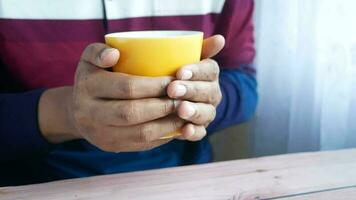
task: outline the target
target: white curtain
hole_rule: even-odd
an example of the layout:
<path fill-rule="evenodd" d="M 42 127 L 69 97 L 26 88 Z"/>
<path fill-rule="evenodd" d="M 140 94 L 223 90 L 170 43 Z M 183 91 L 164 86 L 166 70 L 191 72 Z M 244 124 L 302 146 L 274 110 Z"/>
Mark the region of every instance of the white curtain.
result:
<path fill-rule="evenodd" d="M 253 127 L 253 151 L 255 155 L 266 155 L 304 151 L 327 150 L 356 147 L 356 0 L 256 0 L 256 14 L 255 18 L 257 46 L 257 54 L 256 64 L 258 68 L 258 74 L 260 101 Z"/>

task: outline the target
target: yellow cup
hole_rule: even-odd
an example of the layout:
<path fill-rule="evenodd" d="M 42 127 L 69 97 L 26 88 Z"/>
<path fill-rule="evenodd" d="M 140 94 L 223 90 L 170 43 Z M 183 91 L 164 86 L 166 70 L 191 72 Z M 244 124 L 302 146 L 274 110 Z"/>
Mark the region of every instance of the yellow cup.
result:
<path fill-rule="evenodd" d="M 108 45 L 119 50 L 120 52 L 120 57 L 119 62 L 115 65 L 113 69 L 115 72 L 119 72 L 141 76 L 165 76 L 170 75 L 174 76 L 177 70 L 184 65 L 194 63 L 200 61 L 203 38 L 203 33 L 196 31 L 136 31 L 134 32 L 127 32 L 113 33 L 105 35 L 105 40 Z"/>
<path fill-rule="evenodd" d="M 203 41 L 203 33 L 196 31 L 136 31 L 132 32 L 125 32 L 113 33 L 105 35 L 106 44 L 120 51 L 120 58 L 117 64 L 113 68 L 114 72 L 120 72 L 140 76 L 149 76 L 153 77 L 162 76 L 174 76 L 177 70 L 184 65 L 199 62 L 201 58 L 201 54 Z M 160 139 L 168 139 L 180 135 L 180 131 L 176 131 Z"/>

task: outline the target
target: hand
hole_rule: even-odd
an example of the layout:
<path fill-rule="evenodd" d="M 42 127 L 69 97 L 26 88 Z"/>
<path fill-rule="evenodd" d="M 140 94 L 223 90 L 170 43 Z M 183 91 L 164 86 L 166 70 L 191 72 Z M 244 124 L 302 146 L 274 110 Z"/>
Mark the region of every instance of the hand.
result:
<path fill-rule="evenodd" d="M 174 77 L 162 77 L 154 78 L 133 76 L 120 73 L 115 73 L 104 70 L 117 63 L 119 56 L 119 51 L 115 49 L 110 48 L 103 44 L 92 44 L 85 49 L 82 55 L 76 71 L 75 82 L 73 88 L 52 89 L 46 92 L 40 102 L 40 126 L 43 134 L 50 142 L 57 143 L 76 138 L 83 138 L 104 151 L 117 152 L 138 151 L 147 150 L 169 142 L 171 139 L 159 139 L 162 137 L 181 128 L 184 124 L 184 120 L 171 114 L 176 111 L 173 100 L 166 97 L 166 88 Z M 66 138 L 63 133 L 59 134 L 58 130 L 63 129 L 67 123 Z M 52 103 L 58 101 L 59 111 Z M 67 111 L 63 115 L 63 110 Z M 63 109 L 64 105 L 68 105 Z M 67 120 L 59 120 L 63 118 Z"/>
<path fill-rule="evenodd" d="M 182 101 L 178 107 L 177 113 L 180 118 L 190 122 L 182 128 L 182 135 L 179 139 L 185 139 L 193 141 L 201 140 L 206 134 L 206 127 L 214 120 L 216 113 L 216 108 L 220 102 L 222 97 L 221 91 L 219 85 L 219 66 L 217 62 L 209 58 L 217 54 L 224 46 L 225 41 L 223 37 L 219 35 L 217 35 L 204 40 L 202 55 L 203 60 L 199 63 L 183 66 L 177 73 L 177 80 L 169 84 L 167 91 L 170 98 L 182 100 Z"/>

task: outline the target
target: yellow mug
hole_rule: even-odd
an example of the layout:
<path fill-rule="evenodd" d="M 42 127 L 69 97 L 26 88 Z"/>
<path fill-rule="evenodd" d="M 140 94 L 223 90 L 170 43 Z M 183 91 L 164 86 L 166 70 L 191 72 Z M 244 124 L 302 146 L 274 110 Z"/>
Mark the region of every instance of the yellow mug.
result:
<path fill-rule="evenodd" d="M 125 32 L 113 33 L 105 35 L 106 44 L 114 48 L 120 49 L 120 58 L 118 63 L 113 67 L 114 71 L 141 76 L 161 76 L 174 75 L 177 70 L 184 65 L 194 63 L 200 61 L 203 38 L 203 33 L 196 31 L 136 31 L 132 32 Z"/>
<path fill-rule="evenodd" d="M 203 41 L 203 32 L 195 31 L 134 31 L 130 32 L 124 32 L 112 33 L 105 35 L 105 40 L 106 44 L 120 51 L 120 58 L 117 64 L 113 68 L 114 72 L 120 72 L 133 75 L 142 76 L 149 76 L 153 77 L 162 76 L 174 76 L 177 70 L 184 65 L 199 62 L 201 58 L 201 54 Z M 178 131 L 160 139 L 165 139 L 180 135 L 179 131 Z"/>

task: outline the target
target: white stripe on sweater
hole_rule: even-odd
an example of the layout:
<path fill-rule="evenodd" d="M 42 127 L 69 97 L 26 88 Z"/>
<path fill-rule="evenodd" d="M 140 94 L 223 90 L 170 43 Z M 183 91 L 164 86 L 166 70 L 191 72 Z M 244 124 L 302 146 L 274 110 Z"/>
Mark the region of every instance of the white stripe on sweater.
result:
<path fill-rule="evenodd" d="M 61 19 L 68 20 L 72 19 L 76 20 L 85 19 L 103 19 L 103 6 L 101 0 L 0 0 L 0 18 L 21 19 Z M 118 19 L 153 16 L 169 16 L 192 15 L 199 15 L 211 13 L 220 13 L 226 0 L 105 0 L 108 19 Z"/>

